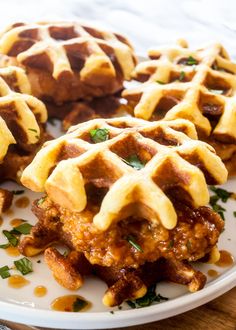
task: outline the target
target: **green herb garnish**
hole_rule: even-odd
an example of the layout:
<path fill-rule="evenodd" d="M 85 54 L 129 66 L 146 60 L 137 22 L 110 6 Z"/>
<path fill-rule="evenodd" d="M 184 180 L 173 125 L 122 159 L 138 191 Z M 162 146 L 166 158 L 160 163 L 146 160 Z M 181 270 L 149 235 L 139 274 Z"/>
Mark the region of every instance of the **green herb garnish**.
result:
<path fill-rule="evenodd" d="M 191 56 L 189 56 L 186 62 L 187 65 L 196 65 L 197 64 L 197 60 Z"/>
<path fill-rule="evenodd" d="M 10 244 L 15 247 L 18 245 L 19 241 L 17 237 L 16 237 L 10 232 L 6 230 L 3 230 L 2 232 L 7 239 Z"/>
<path fill-rule="evenodd" d="M 0 268 L 0 275 L 2 279 L 6 279 L 6 278 L 10 277 L 10 274 L 9 270 L 10 270 L 8 266 L 4 266 Z"/>
<path fill-rule="evenodd" d="M 94 143 L 98 143 L 103 142 L 109 139 L 109 130 L 105 128 L 104 129 L 100 129 L 101 128 L 97 129 L 94 129 L 89 132 L 91 138 Z"/>
<path fill-rule="evenodd" d="M 25 257 L 22 257 L 24 258 L 14 261 L 14 265 L 16 266 L 17 270 L 19 270 L 20 271 L 22 275 L 26 275 L 31 272 L 33 272 L 32 263 L 30 260 Z"/>
<path fill-rule="evenodd" d="M 24 190 L 14 190 L 11 192 L 15 195 L 20 195 L 24 193 Z"/>
<path fill-rule="evenodd" d="M 5 244 L 0 245 L 0 249 L 6 249 L 12 244 L 7 243 Z"/>
<path fill-rule="evenodd" d="M 215 193 L 218 198 L 222 200 L 221 201 L 225 203 L 230 198 L 233 193 L 234 192 L 230 192 L 224 189 L 215 187 L 216 186 L 210 186 L 210 190 Z"/>
<path fill-rule="evenodd" d="M 46 196 L 45 196 L 41 198 L 37 201 L 37 205 L 41 205 L 46 199 Z"/>
<path fill-rule="evenodd" d="M 210 197 L 210 204 L 215 212 L 216 212 L 221 216 L 223 220 L 225 220 L 224 213 L 227 210 L 217 203 L 220 201 L 224 203 L 226 203 L 230 197 L 231 197 L 235 194 L 232 192 L 230 192 L 224 189 L 215 187 L 216 186 L 210 186 L 210 190 L 215 193 L 215 194 Z"/>
<path fill-rule="evenodd" d="M 138 170 L 142 169 L 145 165 L 145 164 L 141 162 L 141 161 L 138 157 L 137 155 L 132 155 L 126 159 L 122 159 L 126 164 Z"/>
<path fill-rule="evenodd" d="M 139 244 L 138 244 L 133 236 L 128 236 L 126 239 L 134 248 L 140 252 L 144 252 L 143 251 Z"/>
<path fill-rule="evenodd" d="M 28 128 L 28 130 L 33 132 L 36 133 L 37 133 L 37 130 L 36 129 Z"/>
<path fill-rule="evenodd" d="M 183 71 L 180 72 L 179 80 L 182 81 L 184 80 L 185 76 L 185 72 Z"/>
<path fill-rule="evenodd" d="M 149 287 L 146 294 L 141 298 L 135 299 L 137 300 L 132 300 L 127 301 L 127 304 L 132 308 L 138 308 L 150 306 L 153 302 L 157 302 L 159 303 L 163 301 L 167 301 L 169 299 L 159 294 L 157 296 L 156 291 L 156 284 Z"/>
<path fill-rule="evenodd" d="M 159 84 L 163 84 L 161 85 L 165 84 L 163 81 L 157 80 L 156 82 Z"/>
<path fill-rule="evenodd" d="M 78 312 L 88 305 L 88 301 L 87 303 L 86 301 L 79 298 L 76 298 L 75 302 L 73 304 L 73 312 Z"/>
<path fill-rule="evenodd" d="M 234 217 L 236 217 L 236 211 L 233 212 Z"/>
<path fill-rule="evenodd" d="M 30 234 L 31 228 L 34 227 L 30 224 L 28 223 L 24 223 L 20 225 L 16 227 L 15 226 L 13 230 L 14 232 L 15 233 L 26 235 Z"/>

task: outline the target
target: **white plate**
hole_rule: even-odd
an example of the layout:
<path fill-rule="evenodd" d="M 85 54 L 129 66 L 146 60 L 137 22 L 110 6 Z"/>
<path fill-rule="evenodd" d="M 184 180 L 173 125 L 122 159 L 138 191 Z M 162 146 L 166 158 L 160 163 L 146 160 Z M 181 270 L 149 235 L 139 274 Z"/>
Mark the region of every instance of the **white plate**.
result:
<path fill-rule="evenodd" d="M 0 279 L 0 318 L 21 323 L 45 327 L 72 329 L 93 329 L 119 327 L 128 326 L 150 322 L 170 317 L 194 308 L 207 302 L 226 292 L 236 285 L 236 264 L 229 268 L 220 268 L 214 265 L 200 264 L 195 264 L 195 267 L 207 274 L 208 269 L 216 269 L 221 274 L 216 278 L 209 278 L 204 289 L 196 293 L 192 294 L 187 291 L 186 287 L 171 283 L 161 283 L 157 285 L 157 292 L 169 298 L 169 301 L 143 308 L 131 310 L 125 302 L 120 310 L 117 308 L 108 308 L 102 305 L 102 297 L 106 288 L 106 284 L 94 277 L 86 278 L 84 285 L 77 293 L 85 298 L 92 303 L 92 308 L 88 312 L 74 313 L 70 313 L 51 311 L 50 306 L 51 302 L 56 298 L 67 294 L 71 294 L 71 292 L 59 286 L 53 278 L 48 268 L 44 263 L 42 256 L 32 258 L 33 264 L 34 272 L 25 276 L 30 282 L 30 284 L 20 289 L 16 289 L 10 288 L 7 284 L 7 280 Z M 220 238 L 219 248 L 229 251 L 236 258 L 236 219 L 233 215 L 233 211 L 236 211 L 236 200 L 229 199 L 223 206 L 227 208 L 226 215 L 226 227 Z M 26 209 L 19 209 L 13 204 L 12 210 L 15 213 L 10 216 L 4 216 L 4 222 L 0 230 L 11 228 L 9 221 L 14 218 L 22 218 L 28 220 L 32 225 L 37 220 L 30 210 L 30 207 Z M 0 267 L 7 265 L 12 265 L 14 260 L 21 257 L 9 257 L 4 250 L 0 249 Z M 35 287 L 39 285 L 43 285 L 47 287 L 48 291 L 47 295 L 41 298 L 36 297 L 33 292 Z M 236 192 L 236 179 L 228 181 L 224 186 L 227 190 Z M 16 184 L 7 182 L 0 186 L 14 190 L 23 189 Z M 32 202 L 41 195 L 25 190 L 24 196 L 28 196 Z M 55 127 L 50 127 L 50 131 L 54 130 L 54 136 L 59 134 L 58 125 Z M 2 234 L 0 234 L 0 244 L 4 244 L 5 240 Z M 22 196 L 14 196 L 14 201 Z M 42 263 L 36 263 L 40 259 Z M 110 313 L 113 309 L 114 313 Z"/>

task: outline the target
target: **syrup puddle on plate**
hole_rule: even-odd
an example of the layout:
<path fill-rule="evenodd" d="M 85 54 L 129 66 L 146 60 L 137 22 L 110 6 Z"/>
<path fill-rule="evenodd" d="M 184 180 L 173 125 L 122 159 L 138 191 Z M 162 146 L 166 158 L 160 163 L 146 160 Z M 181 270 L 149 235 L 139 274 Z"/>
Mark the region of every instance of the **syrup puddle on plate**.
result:
<path fill-rule="evenodd" d="M 20 275 L 13 275 L 8 278 L 8 286 L 12 288 L 19 289 L 29 284 L 31 282 L 29 281 L 22 276 Z"/>
<path fill-rule="evenodd" d="M 27 208 L 29 206 L 30 202 L 29 198 L 25 196 L 18 198 L 15 202 L 15 206 L 19 208 Z"/>
<path fill-rule="evenodd" d="M 77 312 L 86 311 L 90 308 L 92 304 L 82 297 L 78 295 L 67 295 L 56 298 L 51 304 L 51 309 L 55 310 L 56 311 L 73 312 Z"/>
<path fill-rule="evenodd" d="M 47 293 L 47 288 L 44 286 L 40 286 L 42 285 L 35 287 L 34 291 L 34 295 L 37 297 L 44 297 Z"/>
<path fill-rule="evenodd" d="M 234 259 L 230 252 L 229 252 L 225 250 L 218 251 L 220 252 L 220 258 L 215 264 L 216 266 L 223 267 L 229 267 L 233 265 L 234 263 Z"/>

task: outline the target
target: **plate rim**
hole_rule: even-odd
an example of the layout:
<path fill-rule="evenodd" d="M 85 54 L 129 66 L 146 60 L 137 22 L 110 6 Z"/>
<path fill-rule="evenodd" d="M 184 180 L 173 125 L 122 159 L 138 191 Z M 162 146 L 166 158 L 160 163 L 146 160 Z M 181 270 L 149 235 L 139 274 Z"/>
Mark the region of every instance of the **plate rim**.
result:
<path fill-rule="evenodd" d="M 147 307 L 135 309 L 120 311 L 119 310 L 112 313 L 108 311 L 104 312 L 68 313 L 49 310 L 31 308 L 2 301 L 0 301 L 1 317 L 6 320 L 36 326 L 51 328 L 66 329 L 104 329 L 104 325 L 107 329 L 109 328 L 122 327 L 153 322 L 180 314 L 195 308 L 208 302 L 214 299 L 233 288 L 236 284 L 236 265 L 235 265 L 216 279 L 207 284 L 202 290 L 194 293 L 187 293 L 171 300 Z M 25 315 L 27 315 L 27 321 L 23 320 Z"/>

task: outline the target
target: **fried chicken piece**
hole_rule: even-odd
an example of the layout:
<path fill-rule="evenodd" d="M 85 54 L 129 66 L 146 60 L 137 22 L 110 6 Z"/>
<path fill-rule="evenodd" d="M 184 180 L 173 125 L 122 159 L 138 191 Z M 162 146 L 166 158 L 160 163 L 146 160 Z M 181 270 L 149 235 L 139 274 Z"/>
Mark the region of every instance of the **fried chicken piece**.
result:
<path fill-rule="evenodd" d="M 105 232 L 98 232 L 95 228 L 92 222 L 94 211 L 87 208 L 85 211 L 78 213 L 71 212 L 51 202 L 47 197 L 40 205 L 34 204 L 33 211 L 40 220 L 32 232 L 33 241 L 30 243 L 35 247 L 45 248 L 48 244 L 59 240 L 68 245 L 75 251 L 83 252 L 90 263 L 108 267 L 112 266 L 121 267 L 130 267 L 137 268 L 146 262 L 153 262 L 162 257 L 170 259 L 194 261 L 200 259 L 216 245 L 218 238 L 224 227 L 224 223 L 220 216 L 211 209 L 207 207 L 201 207 L 197 209 L 193 209 L 177 202 L 175 204 L 178 217 L 177 225 L 174 229 L 170 230 L 165 229 L 161 224 L 153 225 L 142 219 L 129 218 L 118 223 L 112 226 Z M 130 237 L 140 246 L 141 250 L 138 250 L 128 242 Z M 23 254 L 27 254 L 27 244 L 23 241 L 21 250 Z"/>

